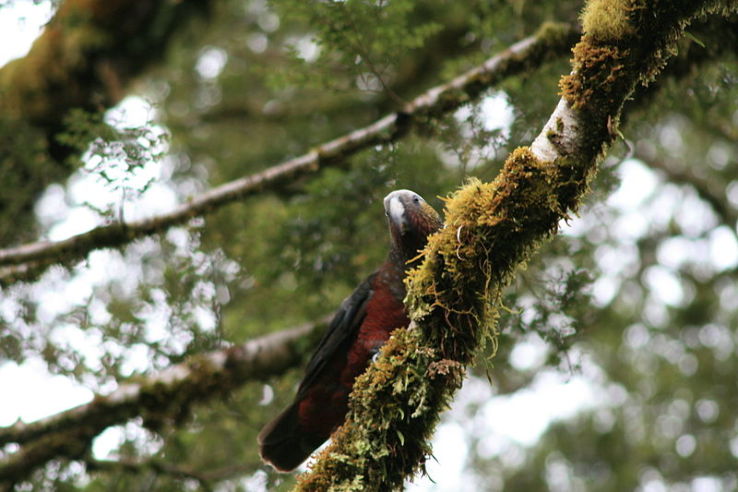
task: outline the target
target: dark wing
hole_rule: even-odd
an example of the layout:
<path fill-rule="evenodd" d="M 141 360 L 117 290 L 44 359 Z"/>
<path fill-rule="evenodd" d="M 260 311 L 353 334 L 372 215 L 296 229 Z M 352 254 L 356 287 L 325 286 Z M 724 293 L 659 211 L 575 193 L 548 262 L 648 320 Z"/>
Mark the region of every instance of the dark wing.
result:
<path fill-rule="evenodd" d="M 373 293 L 371 285 L 377 273 L 373 273 L 358 286 L 350 296 L 343 301 L 334 316 L 327 330 L 324 334 L 306 367 L 304 377 L 300 384 L 297 394 L 297 399 L 303 396 L 304 390 L 310 387 L 321 374 L 324 368 L 338 350 L 348 350 L 348 346 L 356 335 L 366 315 L 366 306 Z"/>

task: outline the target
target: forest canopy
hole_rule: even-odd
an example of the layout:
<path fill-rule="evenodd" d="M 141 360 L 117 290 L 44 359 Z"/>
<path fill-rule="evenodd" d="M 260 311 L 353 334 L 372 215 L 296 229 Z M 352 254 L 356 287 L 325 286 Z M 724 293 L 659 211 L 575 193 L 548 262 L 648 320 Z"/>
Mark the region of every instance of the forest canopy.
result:
<path fill-rule="evenodd" d="M 0 17 L 46 8 L 51 16 L 27 54 L 0 67 L 0 390 L 0 490 L 327 490 L 731 490 L 738 487 L 738 276 L 738 11 L 731 1 L 591 0 L 587 1 L 233 0 L 211 1 L 15 0 L 0 4 Z M 446 227 L 432 237 L 407 282 L 411 328 L 396 333 L 355 389 L 347 423 L 304 475 L 279 474 L 259 460 L 255 438 L 261 427 L 290 402 L 305 365 L 332 313 L 359 282 L 380 265 L 390 246 L 381 198 L 399 188 L 413 189 L 443 214 Z M 76 396 L 60 407 L 56 394 L 17 378 L 31 367 L 44 373 L 47 386 L 74 388 Z M 33 401 L 34 413 L 14 410 Z"/>

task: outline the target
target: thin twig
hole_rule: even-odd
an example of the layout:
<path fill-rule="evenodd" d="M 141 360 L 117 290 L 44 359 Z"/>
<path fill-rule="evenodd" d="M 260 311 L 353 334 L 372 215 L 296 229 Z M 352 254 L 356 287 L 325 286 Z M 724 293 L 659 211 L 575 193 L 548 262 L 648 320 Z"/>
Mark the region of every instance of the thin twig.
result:
<path fill-rule="evenodd" d="M 159 475 L 167 475 L 179 480 L 186 479 L 197 481 L 201 490 L 210 491 L 212 488 L 208 479 L 204 474 L 197 471 L 178 466 L 164 461 L 152 458 L 145 460 L 126 458 L 121 458 L 114 460 L 99 460 L 89 455 L 82 460 L 88 471 L 115 472 L 124 472 L 138 474 L 148 471 L 152 471 Z"/>
<path fill-rule="evenodd" d="M 76 459 L 84 453 L 94 437 L 108 427 L 123 423 L 136 416 L 158 421 L 175 418 L 187 413 L 195 403 L 226 393 L 248 382 L 279 374 L 301 362 L 304 338 L 323 328 L 328 318 L 316 322 L 259 337 L 243 344 L 199 355 L 183 363 L 172 366 L 156 374 L 120 385 L 118 389 L 107 395 L 96 395 L 91 402 L 28 424 L 21 422 L 0 429 L 0 444 L 17 443 L 22 445 L 19 450 L 0 461 L 0 484 L 21 480 L 35 468 L 59 456 Z"/>
<path fill-rule="evenodd" d="M 526 38 L 485 62 L 448 82 L 430 89 L 405 105 L 402 111 L 392 113 L 363 128 L 318 146 L 309 152 L 254 174 L 218 186 L 180 205 L 170 212 L 142 220 L 100 226 L 88 232 L 57 242 L 42 241 L 0 250 L 0 266 L 23 264 L 33 262 L 42 268 L 31 268 L 30 273 L 35 274 L 50 264 L 79 260 L 93 250 L 108 247 L 120 247 L 138 238 L 163 231 L 172 226 L 185 223 L 191 218 L 212 212 L 224 205 L 267 190 L 276 189 L 303 175 L 315 173 L 323 167 L 340 165 L 350 155 L 374 145 L 396 141 L 415 124 L 444 115 L 476 97 L 499 81 L 538 66 L 545 61 L 565 54 L 578 35 L 576 30 L 570 26 L 549 25 L 537 35 Z M 6 274 L 0 271 L 0 284 L 6 284 L 25 278 L 17 269 Z"/>
<path fill-rule="evenodd" d="M 183 467 L 155 458 L 143 459 L 121 458 L 113 460 L 100 460 L 88 455 L 82 461 L 86 466 L 88 471 L 100 471 L 111 472 L 120 471 L 138 474 L 149 470 L 161 475 L 171 476 L 176 479 L 187 479 L 196 480 L 201 488 L 205 490 L 212 490 L 211 484 L 257 470 L 264 465 L 260 462 L 247 462 L 204 471 Z"/>

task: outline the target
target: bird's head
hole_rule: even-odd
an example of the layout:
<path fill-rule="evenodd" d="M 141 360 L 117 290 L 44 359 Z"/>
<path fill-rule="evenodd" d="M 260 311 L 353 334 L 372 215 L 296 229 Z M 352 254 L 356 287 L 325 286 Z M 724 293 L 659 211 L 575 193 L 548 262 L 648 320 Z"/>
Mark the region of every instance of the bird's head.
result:
<path fill-rule="evenodd" d="M 384 209 L 388 218 L 393 250 L 400 254 L 402 261 L 406 262 L 416 257 L 418 253 L 426 244 L 428 235 L 440 229 L 442 225 L 441 218 L 434 208 L 427 203 L 420 195 L 410 190 L 394 190 L 384 198 Z"/>

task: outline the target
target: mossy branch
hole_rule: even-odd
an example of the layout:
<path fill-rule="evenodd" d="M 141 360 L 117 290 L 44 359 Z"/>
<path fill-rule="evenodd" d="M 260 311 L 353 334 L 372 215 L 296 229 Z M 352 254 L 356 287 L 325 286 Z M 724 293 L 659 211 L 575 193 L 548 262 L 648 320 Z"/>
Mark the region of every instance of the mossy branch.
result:
<path fill-rule="evenodd" d="M 89 110 L 111 107 L 122 99 L 129 83 L 153 63 L 160 61 L 174 33 L 191 18 L 205 13 L 210 8 L 206 0 L 132 2 L 125 0 L 64 0 L 27 55 L 8 63 L 0 68 L 0 110 L 4 118 L 26 122 L 43 132 L 49 141 L 59 132 L 64 118 L 71 108 L 85 108 Z"/>
<path fill-rule="evenodd" d="M 166 476 L 179 480 L 194 480 L 198 482 L 199 490 L 208 491 L 212 490 L 215 483 L 258 470 L 264 464 L 259 460 L 240 463 L 236 465 L 213 469 L 203 470 L 177 465 L 161 459 L 155 458 L 144 459 L 122 458 L 115 460 L 98 460 L 88 454 L 82 460 L 88 472 L 106 472 L 119 473 L 123 472 L 138 475 L 148 472 L 153 472 L 159 475 Z"/>
<path fill-rule="evenodd" d="M 388 115 L 365 127 L 318 146 L 308 153 L 268 168 L 264 171 L 223 184 L 189 200 L 171 212 L 139 221 L 106 225 L 62 241 L 53 242 L 43 241 L 0 250 L 0 272 L 0 284 L 7 284 L 36 276 L 51 264 L 72 262 L 83 258 L 92 250 L 109 247 L 120 247 L 138 238 L 164 231 L 170 227 L 187 222 L 191 218 L 213 212 L 222 206 L 266 190 L 277 190 L 301 176 L 314 173 L 327 166 L 334 166 L 346 162 L 346 158 L 373 145 L 395 141 L 403 136 L 414 125 L 447 114 L 507 77 L 522 73 L 566 52 L 576 39 L 577 33 L 573 27 L 557 24 L 545 24 L 537 34 L 521 41 L 476 67 L 446 83 L 432 88 L 408 103 L 402 110 Z"/>
<path fill-rule="evenodd" d="M 87 452 L 93 439 L 108 427 L 124 423 L 133 417 L 142 416 L 147 425 L 155 426 L 165 422 L 178 422 L 189 413 L 195 403 L 226 394 L 245 383 L 280 374 L 303 361 L 303 353 L 307 350 L 306 337 L 325 329 L 327 318 L 317 322 L 270 334 L 236 346 L 199 355 L 156 374 L 121 384 L 118 389 L 107 395 L 97 395 L 91 402 L 28 424 L 21 422 L 0 429 L 0 446 L 9 443 L 21 444 L 20 448 L 0 461 L 0 490 L 7 484 L 24 479 L 34 469 L 53 459 L 65 458 L 78 459 Z"/>
<path fill-rule="evenodd" d="M 97 460 L 90 456 L 86 456 L 83 461 L 88 472 L 103 472 L 141 474 L 147 472 L 153 472 L 158 475 L 170 477 L 179 480 L 195 480 L 198 484 L 199 490 L 206 492 L 212 491 L 208 477 L 200 471 L 181 466 L 177 466 L 162 460 L 156 459 L 141 460 L 126 458 L 120 458 L 116 460 Z"/>
<path fill-rule="evenodd" d="M 442 410 L 447 406 L 484 339 L 496 340 L 495 328 L 501 292 L 510 283 L 515 272 L 543 242 L 556 232 L 559 222 L 575 212 L 602 156 L 614 138 L 623 104 L 638 84 L 646 83 L 658 73 L 686 25 L 699 14 L 727 7 L 727 2 L 703 1 L 662 2 L 639 0 L 618 1 L 618 20 L 607 25 L 593 25 L 613 15 L 609 2 L 594 0 L 588 4 L 583 37 L 574 51 L 573 72 L 562 79 L 564 97 L 531 147 L 514 150 L 495 180 L 486 184 L 473 179 L 446 200 L 445 228 L 429 238 L 422 265 L 409 275 L 406 303 L 414 321 L 408 330 L 396 330 L 377 361 L 356 382 L 346 423 L 334 434 L 332 444 L 321 454 L 309 473 L 300 477 L 296 490 L 309 491 L 343 490 L 382 491 L 402 488 L 403 482 L 422 469 L 430 451 L 429 442 Z"/>
<path fill-rule="evenodd" d="M 77 150 L 60 142 L 56 136 L 64 129 L 69 110 L 79 108 L 92 112 L 100 112 L 117 104 L 126 94 L 132 82 L 154 64 L 162 60 L 176 33 L 207 13 L 212 3 L 206 0 L 151 0 L 143 2 L 133 2 L 126 0 L 64 0 L 56 2 L 58 9 L 26 56 L 9 62 L 0 68 L 0 160 L 3 190 L 0 194 L 0 244 L 5 245 L 34 237 L 33 203 L 49 183 L 64 180 L 75 168 L 66 161 Z M 5 43 L 11 42 L 11 33 L 4 33 Z"/>

